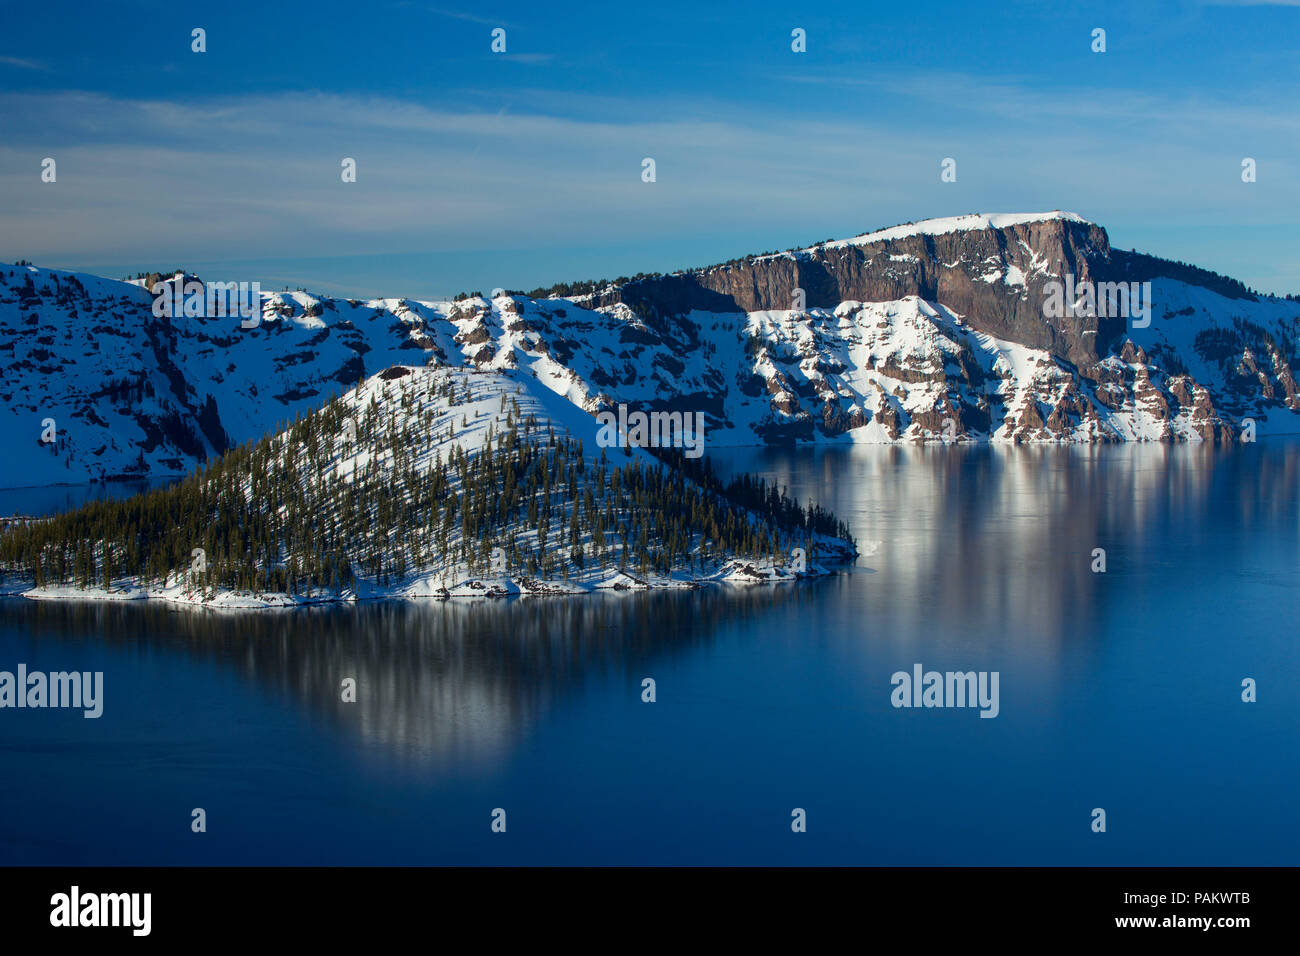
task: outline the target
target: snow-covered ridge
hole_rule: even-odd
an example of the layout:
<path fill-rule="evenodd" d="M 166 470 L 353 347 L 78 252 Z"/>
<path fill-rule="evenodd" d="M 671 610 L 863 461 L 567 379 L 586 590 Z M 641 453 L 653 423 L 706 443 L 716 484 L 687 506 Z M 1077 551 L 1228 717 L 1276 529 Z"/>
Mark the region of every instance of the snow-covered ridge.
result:
<path fill-rule="evenodd" d="M 864 245 L 875 242 L 900 239 L 918 235 L 940 235 L 958 232 L 1007 228 L 1019 225 L 1056 220 L 1086 224 L 1092 223 L 1075 213 L 1058 210 L 1048 212 L 1032 213 L 988 213 L 929 219 L 910 224 L 900 225 L 842 240 L 826 243 L 822 248 L 839 248 Z"/>
<path fill-rule="evenodd" d="M 1112 250 L 1100 229 L 1002 229 L 1040 221 L 1084 221 L 1068 212 L 955 217 L 896 227 L 844 242 L 868 244 L 837 255 L 738 260 L 707 270 L 652 277 L 578 298 L 502 296 L 445 302 L 392 298 L 359 301 L 300 292 L 263 292 L 261 320 L 250 330 L 234 317 L 154 317 L 149 292 L 131 283 L 41 268 L 0 266 L 0 440 L 10 452 L 0 460 L 0 488 L 181 474 L 233 445 L 260 438 L 385 368 L 401 365 L 515 373 L 529 398 L 561 403 L 567 415 L 586 419 L 624 402 L 634 409 L 700 412 L 707 418 L 706 447 L 763 443 L 974 440 L 1037 442 L 1232 440 L 1252 419 L 1260 435 L 1300 432 L 1300 302 L 1252 295 L 1223 277 L 1199 277 L 1171 263 Z M 1044 284 L 1087 271 L 1093 278 L 1151 279 L 1149 325 L 1045 318 Z M 954 230 L 963 234 L 930 255 L 916 242 L 900 248 L 869 244 L 881 236 Z"/>

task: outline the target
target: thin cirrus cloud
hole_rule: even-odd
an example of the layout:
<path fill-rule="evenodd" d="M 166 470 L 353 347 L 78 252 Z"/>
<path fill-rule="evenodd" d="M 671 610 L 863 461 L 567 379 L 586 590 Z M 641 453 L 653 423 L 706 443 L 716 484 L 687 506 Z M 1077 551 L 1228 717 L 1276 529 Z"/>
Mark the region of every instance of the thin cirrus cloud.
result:
<path fill-rule="evenodd" d="M 392 98 L 301 93 L 265 94 L 183 103 L 76 92 L 0 94 L 0 126 L 13 133 L 0 146 L 0 256 L 41 262 L 203 260 L 365 255 L 414 251 L 578 246 L 607 242 L 642 248 L 656 262 L 680 238 L 717 236 L 718 259 L 928 216 L 982 210 L 1068 208 L 1111 227 L 1151 221 L 1281 223 L 1297 203 L 1293 157 L 1300 142 L 1296 119 L 1264 98 L 1252 104 L 1120 91 L 1043 92 L 1016 80 L 939 75 L 877 83 L 903 104 L 891 114 L 845 116 L 832 110 L 770 110 L 728 103 L 528 94 L 508 110 L 466 112 Z M 1244 191 L 1237 167 L 1243 149 L 1258 155 L 1262 179 Z M 958 159 L 958 183 L 939 184 L 939 160 Z M 58 161 L 57 183 L 40 182 L 40 160 L 49 155 Z M 342 157 L 357 159 L 358 182 L 344 185 L 339 174 Z M 644 157 L 656 159 L 657 183 L 640 180 Z"/>
<path fill-rule="evenodd" d="M 0 55 L 0 66 L 6 66 L 15 67 L 21 69 L 46 72 L 49 71 L 49 67 L 40 61 L 24 58 L 5 55 Z"/>

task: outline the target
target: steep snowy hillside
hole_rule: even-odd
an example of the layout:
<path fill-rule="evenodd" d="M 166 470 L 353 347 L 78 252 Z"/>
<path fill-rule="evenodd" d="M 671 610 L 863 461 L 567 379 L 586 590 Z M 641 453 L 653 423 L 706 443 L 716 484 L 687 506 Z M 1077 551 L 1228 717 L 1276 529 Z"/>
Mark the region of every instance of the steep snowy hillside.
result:
<path fill-rule="evenodd" d="M 701 463 L 660 461 L 631 447 L 602 448 L 595 421 L 557 396 L 531 397 L 520 387 L 519 373 L 484 373 L 394 365 L 273 437 L 236 448 L 176 485 L 124 500 L 91 503 L 70 513 L 18 525 L 0 534 L 0 570 L 11 578 L 2 588 L 40 598 L 162 599 L 232 606 L 262 606 L 383 596 L 464 597 L 657 587 L 688 587 L 696 583 L 776 583 L 826 573 L 818 561 L 847 561 L 855 552 L 846 528 L 817 506 L 802 507 L 780 491 L 743 477 L 725 486 Z"/>
<path fill-rule="evenodd" d="M 0 487 L 184 472 L 222 450 L 264 435 L 380 370 L 399 363 L 519 372 L 527 394 L 560 396 L 586 414 L 617 407 L 701 413 L 706 423 L 706 446 L 791 441 L 995 440 L 1008 441 L 1230 440 L 1300 430 L 1300 395 L 1294 373 L 1300 358 L 1300 303 L 1251 296 L 1239 283 L 1192 267 L 1111 248 L 1104 229 L 1067 212 L 934 219 L 777 254 L 612 285 L 570 298 L 511 295 L 446 302 L 332 299 L 300 292 L 263 294 L 259 320 L 242 324 L 238 317 L 156 316 L 144 285 L 26 267 L 0 267 L 0 434 L 12 452 L 0 465 Z M 1051 307 L 1053 287 L 1096 289 L 1117 283 L 1135 292 L 1131 313 Z"/>

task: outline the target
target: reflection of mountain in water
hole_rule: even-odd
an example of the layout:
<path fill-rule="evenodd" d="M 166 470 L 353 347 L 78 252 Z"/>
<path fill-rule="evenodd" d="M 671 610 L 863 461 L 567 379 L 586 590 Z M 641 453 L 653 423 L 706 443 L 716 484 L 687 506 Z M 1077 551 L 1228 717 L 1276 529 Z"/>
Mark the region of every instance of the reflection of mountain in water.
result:
<path fill-rule="evenodd" d="M 531 728 L 594 683 L 624 684 L 630 703 L 667 658 L 703 647 L 724 631 L 807 623 L 791 640 L 816 641 L 818 631 L 899 647 L 936 635 L 947 636 L 960 659 L 999 648 L 1027 662 L 1075 641 L 1100 649 L 1116 625 L 1111 615 L 1140 593 L 1159 614 L 1160 602 L 1178 600 L 1176 588 L 1219 588 L 1224 567 L 1257 565 L 1265 576 L 1275 555 L 1251 552 L 1300 528 L 1300 442 L 1266 442 L 1238 448 L 1137 446 L 1034 449 L 975 447 L 736 451 L 722 463 L 772 475 L 802 498 L 811 497 L 846 517 L 859 541 L 882 542 L 858 564 L 875 572 L 786 587 L 477 602 L 394 603 L 282 612 L 223 613 L 161 606 L 0 600 L 0 629 L 61 641 L 100 642 L 222 663 L 348 737 L 354 733 L 380 755 L 432 766 L 489 766 L 511 752 Z M 358 680 L 357 703 L 340 702 L 340 682 L 347 676 Z M 1108 574 L 1090 571 L 1092 548 L 1107 548 Z"/>
<path fill-rule="evenodd" d="M 1013 630 L 1041 638 L 1055 638 L 1087 626 L 1097 618 L 1119 576 L 1145 577 L 1144 557 L 1160 542 L 1175 542 L 1206 553 L 1249 538 L 1222 534 L 1227 526 L 1267 529 L 1297 525 L 1300 482 L 1300 443 L 1279 440 L 1247 445 L 1135 445 L 1056 448 L 1000 446 L 869 446 L 822 450 L 730 449 L 711 458 L 720 470 L 741 469 L 774 478 L 800 497 L 827 505 L 848 522 L 859 543 L 881 542 L 878 552 L 862 556 L 857 564 L 889 573 L 870 578 L 872 609 L 886 633 L 914 633 L 924 627 L 969 633 Z M 1093 548 L 1105 548 L 1109 578 L 1091 572 Z"/>
<path fill-rule="evenodd" d="M 624 676 L 630 699 L 639 699 L 641 681 L 662 658 L 710 641 L 721 624 L 734 625 L 759 618 L 777 603 L 814 601 L 821 582 L 785 586 L 598 595 L 576 598 L 414 603 L 398 602 L 280 612 L 220 612 L 130 603 L 0 601 L 0 626 L 28 631 L 36 638 L 103 641 L 158 651 L 181 650 L 228 665 L 283 697 L 296 698 L 312 713 L 340 727 L 354 727 L 364 740 L 404 760 L 437 764 L 494 763 L 541 717 L 593 679 Z M 346 676 L 357 679 L 357 702 L 343 704 L 339 688 Z"/>

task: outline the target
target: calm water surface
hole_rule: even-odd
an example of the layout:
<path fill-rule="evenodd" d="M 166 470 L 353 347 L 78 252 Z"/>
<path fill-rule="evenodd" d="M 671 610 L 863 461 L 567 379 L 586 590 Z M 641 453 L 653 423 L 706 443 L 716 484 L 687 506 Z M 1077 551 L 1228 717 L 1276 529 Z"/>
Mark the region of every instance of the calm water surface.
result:
<path fill-rule="evenodd" d="M 160 607 L 0 600 L 0 669 L 104 671 L 104 716 L 88 721 L 77 711 L 0 710 L 0 864 L 377 863 L 1296 864 L 1300 662 L 1295 648 L 1300 589 L 1300 441 L 1272 441 L 1236 448 L 728 450 L 718 466 L 758 471 L 828 505 L 849 522 L 865 553 L 849 574 L 787 588 L 475 603 L 399 603 L 303 612 L 224 613 Z M 1000 672 L 1000 716 L 981 720 L 974 709 L 893 709 L 890 676 L 919 662 L 928 669 Z M 39 510 L 41 503 L 0 492 L 0 513 Z M 342 678 L 357 678 L 358 702 L 339 701 Z M 655 678 L 658 702 L 641 703 L 641 678 Z M 1092 808 L 1106 808 L 1107 833 L 1090 832 Z M 1243 678 L 1258 681 L 1258 703 L 1240 701 Z M 207 810 L 207 833 L 190 832 L 193 807 Z M 790 832 L 794 807 L 807 810 L 807 833 Z M 491 812 L 506 809 L 507 833 L 491 833 Z M 1092 573 L 1093 548 L 1106 549 L 1107 573 Z"/>

